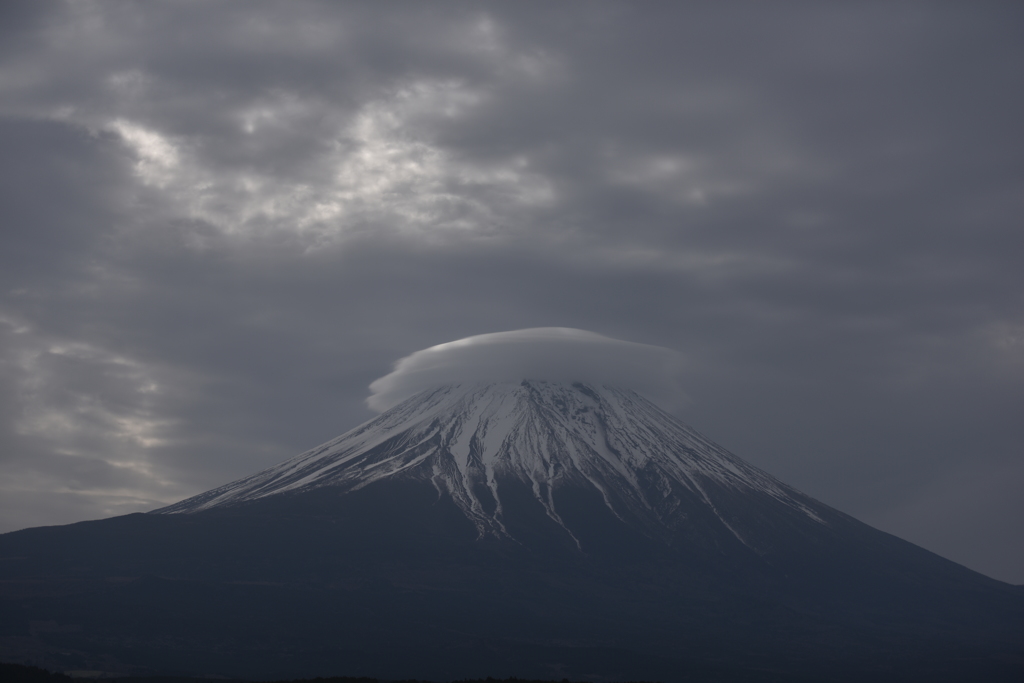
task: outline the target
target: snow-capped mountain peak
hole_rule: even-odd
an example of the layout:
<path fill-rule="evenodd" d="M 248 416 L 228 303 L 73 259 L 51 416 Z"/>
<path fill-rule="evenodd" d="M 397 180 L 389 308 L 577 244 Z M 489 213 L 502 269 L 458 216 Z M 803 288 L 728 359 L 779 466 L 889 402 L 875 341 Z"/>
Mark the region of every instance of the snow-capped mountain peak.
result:
<path fill-rule="evenodd" d="M 725 528 L 746 545 L 752 542 L 734 522 L 734 515 L 722 511 L 724 493 L 753 493 L 820 523 L 822 506 L 729 453 L 633 391 L 591 384 L 524 381 L 449 385 L 418 394 L 372 420 L 320 446 L 266 470 L 165 508 L 162 513 L 186 513 L 325 487 L 336 487 L 339 493 L 357 490 L 384 479 L 401 478 L 431 482 L 439 497 L 448 496 L 483 536 L 508 536 L 506 491 L 510 483 L 524 484 L 547 516 L 578 541 L 560 513 L 557 492 L 563 487 L 579 487 L 598 494 L 606 507 L 620 520 L 638 520 L 646 526 L 671 526 L 673 514 L 697 504 L 711 510 Z"/>

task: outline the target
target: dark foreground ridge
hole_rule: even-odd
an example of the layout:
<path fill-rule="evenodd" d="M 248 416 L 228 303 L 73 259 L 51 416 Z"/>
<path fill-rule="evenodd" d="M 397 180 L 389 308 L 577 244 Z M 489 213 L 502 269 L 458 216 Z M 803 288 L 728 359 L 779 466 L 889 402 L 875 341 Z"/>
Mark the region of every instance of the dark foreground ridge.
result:
<path fill-rule="evenodd" d="M 262 680 L 304 679 L 340 675 L 385 680 L 567 679 L 585 681 L 898 683 L 1024 680 L 1024 596 L 1020 588 L 985 577 L 834 510 L 745 463 L 635 394 L 606 387 L 526 382 L 499 386 L 448 387 L 416 397 L 337 439 L 274 468 L 184 501 L 161 512 L 0 534 L 0 659 L 66 671 Z"/>
<path fill-rule="evenodd" d="M 0 662 L 0 680 L 4 683 L 69 683 L 73 681 L 103 680 L 112 683 L 209 683 L 213 679 L 205 678 L 157 676 L 140 677 L 134 676 L 100 678 L 93 676 L 70 676 L 63 673 L 55 673 L 38 667 Z M 437 683 L 412 679 L 392 681 L 383 681 L 375 678 L 357 677 L 318 677 L 310 679 L 286 679 L 271 681 L 249 681 L 238 679 L 219 679 L 232 683 Z M 586 683 L 565 679 L 559 681 L 523 679 L 517 678 L 496 679 L 489 677 L 484 679 L 463 679 L 450 683 Z M 643 681 L 624 681 L 620 683 L 655 683 Z"/>
<path fill-rule="evenodd" d="M 225 683 L 439 683 L 417 679 L 387 680 L 364 677 L 346 677 L 342 676 L 272 680 L 215 679 L 177 676 L 95 676 L 96 672 L 82 671 L 73 676 L 32 666 L 6 663 L 0 663 L 0 680 L 4 683 L 63 683 L 97 681 L 107 681 L 111 683 L 211 683 L 219 680 Z M 723 678 L 719 673 L 685 678 L 693 683 L 728 683 L 732 681 L 760 681 L 776 683 L 812 683 L 812 679 L 764 673 L 760 678 Z M 501 679 L 487 678 L 454 680 L 450 683 L 593 683 L 589 681 L 572 681 L 564 678 L 559 681 L 548 679 L 525 679 L 513 677 Z M 651 681 L 605 681 L 602 683 L 659 683 Z"/>

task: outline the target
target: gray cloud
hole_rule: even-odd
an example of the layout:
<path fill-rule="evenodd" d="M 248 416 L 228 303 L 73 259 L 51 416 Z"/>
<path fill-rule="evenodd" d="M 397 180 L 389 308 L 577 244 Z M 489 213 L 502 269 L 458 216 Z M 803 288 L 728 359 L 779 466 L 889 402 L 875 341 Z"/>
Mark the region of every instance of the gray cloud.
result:
<path fill-rule="evenodd" d="M 495 330 L 570 326 L 680 351 L 680 381 L 694 401 L 676 413 L 736 453 L 837 508 L 1003 579 L 1024 581 L 1018 490 L 1024 392 L 1020 187 L 1024 168 L 1021 8 L 1002 4 L 841 7 L 753 3 L 736 8 L 603 2 L 540 4 L 318 3 L 4 3 L 0 23 L 0 207 L 0 484 L 4 530 L 156 507 L 257 470 L 343 432 L 371 416 L 364 387 L 417 350 Z"/>
<path fill-rule="evenodd" d="M 413 353 L 397 361 L 391 373 L 372 382 L 367 403 L 372 410 L 383 411 L 422 391 L 448 384 L 467 382 L 497 382 L 531 380 L 589 382 L 633 389 L 671 406 L 684 399 L 677 379 L 681 364 L 678 354 L 665 348 L 614 339 L 588 331 L 571 328 L 547 327 L 483 334 L 443 343 Z"/>

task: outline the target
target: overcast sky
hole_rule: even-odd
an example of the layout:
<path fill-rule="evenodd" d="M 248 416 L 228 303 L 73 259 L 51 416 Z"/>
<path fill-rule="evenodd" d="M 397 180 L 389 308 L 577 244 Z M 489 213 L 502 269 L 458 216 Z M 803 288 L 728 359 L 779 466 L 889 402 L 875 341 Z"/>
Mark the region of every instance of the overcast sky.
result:
<path fill-rule="evenodd" d="M 687 403 L 677 414 L 724 447 L 829 505 L 996 578 L 1024 584 L 1024 51 L 1024 6 L 1016 2 L 850 3 L 483 2 L 465 3 L 3 1 L 0 16 L 0 531 L 153 509 L 248 474 L 323 442 L 369 418 L 368 385 L 415 351 L 468 336 L 534 327 L 569 327 L 677 351 Z"/>

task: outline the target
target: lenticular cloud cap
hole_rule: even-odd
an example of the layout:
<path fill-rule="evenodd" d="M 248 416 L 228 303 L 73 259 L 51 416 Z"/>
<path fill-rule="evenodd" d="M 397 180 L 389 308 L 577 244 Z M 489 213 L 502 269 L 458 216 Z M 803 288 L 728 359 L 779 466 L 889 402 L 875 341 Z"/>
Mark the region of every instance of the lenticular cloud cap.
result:
<path fill-rule="evenodd" d="M 677 380 L 681 365 L 679 353 L 666 348 L 615 339 L 584 330 L 560 327 L 546 327 L 478 335 L 441 344 L 415 352 L 397 361 L 391 373 L 372 382 L 367 403 L 372 410 L 383 411 L 419 392 L 448 384 L 476 381 L 496 382 L 530 380 L 585 382 L 632 389 L 667 407 L 681 402 L 683 395 Z"/>

